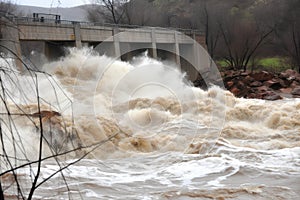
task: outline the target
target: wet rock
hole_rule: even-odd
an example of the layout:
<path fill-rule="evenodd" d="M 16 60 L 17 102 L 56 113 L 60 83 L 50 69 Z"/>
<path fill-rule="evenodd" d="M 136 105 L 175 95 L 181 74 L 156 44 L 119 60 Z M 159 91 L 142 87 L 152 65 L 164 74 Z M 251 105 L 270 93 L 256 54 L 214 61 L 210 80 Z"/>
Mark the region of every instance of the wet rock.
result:
<path fill-rule="evenodd" d="M 280 99 L 283 97 L 289 98 L 294 97 L 300 97 L 300 74 L 293 70 L 287 70 L 279 74 L 272 73 L 264 71 L 260 72 L 251 73 L 249 72 L 235 71 L 231 69 L 227 69 L 226 71 L 222 72 L 224 83 L 226 88 L 230 91 L 237 97 L 254 98 L 271 100 L 275 100 Z"/>
<path fill-rule="evenodd" d="M 268 100 L 273 100 L 271 101 L 282 99 L 282 97 L 280 95 L 273 92 L 270 92 L 266 93 L 263 97 L 263 99 Z"/>
<path fill-rule="evenodd" d="M 268 87 L 266 86 L 259 86 L 261 87 L 257 87 L 257 91 L 262 92 L 260 93 L 268 91 Z"/>
<path fill-rule="evenodd" d="M 234 85 L 234 82 L 232 81 L 228 81 L 227 83 L 227 87 L 230 88 Z"/>
<path fill-rule="evenodd" d="M 275 90 L 277 90 L 281 88 L 282 88 L 282 86 L 279 81 L 269 80 L 267 81 L 266 81 L 262 84 L 264 85 Z"/>
<path fill-rule="evenodd" d="M 300 87 L 297 87 L 293 89 L 291 93 L 291 94 L 295 95 L 300 96 Z"/>
<path fill-rule="evenodd" d="M 243 81 L 247 84 L 251 84 L 254 80 L 255 82 L 254 78 L 250 77 L 252 76 L 247 75 L 244 79 Z"/>
<path fill-rule="evenodd" d="M 258 99 L 262 99 L 263 97 L 264 96 L 260 93 L 251 93 L 247 95 L 247 98 Z"/>
<path fill-rule="evenodd" d="M 263 82 L 264 81 L 271 80 L 274 76 L 274 75 L 270 73 L 265 71 L 260 71 L 262 72 L 259 72 L 251 74 L 251 76 L 255 81 L 259 81 Z"/>
<path fill-rule="evenodd" d="M 230 92 L 234 94 L 234 95 L 238 97 L 240 93 L 240 90 L 236 87 L 232 87 L 234 88 L 230 89 Z"/>
<path fill-rule="evenodd" d="M 262 86 L 262 83 L 258 81 L 255 81 L 251 83 L 250 86 L 253 87 L 258 87 Z"/>
<path fill-rule="evenodd" d="M 243 72 L 239 75 L 244 76 L 248 76 L 249 74 L 249 72 Z"/>
<path fill-rule="evenodd" d="M 296 78 L 294 77 L 296 77 L 298 73 L 294 70 L 290 69 L 288 69 L 285 71 L 280 73 L 279 77 L 282 78 L 287 79 L 291 79 L 289 80 L 294 79 Z"/>
<path fill-rule="evenodd" d="M 239 89 L 243 90 L 245 87 L 245 83 L 243 81 L 239 80 L 236 84 Z"/>
<path fill-rule="evenodd" d="M 279 91 L 284 94 L 291 94 L 292 90 L 292 88 L 281 88 Z"/>
<path fill-rule="evenodd" d="M 290 85 L 291 88 L 296 88 L 300 86 L 300 85 L 297 81 L 293 81 Z"/>

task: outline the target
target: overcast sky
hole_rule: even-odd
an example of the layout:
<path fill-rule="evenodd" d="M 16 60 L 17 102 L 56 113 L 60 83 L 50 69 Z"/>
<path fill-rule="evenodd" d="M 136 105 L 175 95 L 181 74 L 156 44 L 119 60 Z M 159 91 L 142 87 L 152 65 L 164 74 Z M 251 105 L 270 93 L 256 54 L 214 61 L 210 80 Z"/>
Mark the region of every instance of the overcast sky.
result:
<path fill-rule="evenodd" d="M 72 7 L 81 5 L 90 3 L 92 1 L 88 0 L 11 0 L 12 3 L 23 5 L 37 6 L 40 7 Z"/>

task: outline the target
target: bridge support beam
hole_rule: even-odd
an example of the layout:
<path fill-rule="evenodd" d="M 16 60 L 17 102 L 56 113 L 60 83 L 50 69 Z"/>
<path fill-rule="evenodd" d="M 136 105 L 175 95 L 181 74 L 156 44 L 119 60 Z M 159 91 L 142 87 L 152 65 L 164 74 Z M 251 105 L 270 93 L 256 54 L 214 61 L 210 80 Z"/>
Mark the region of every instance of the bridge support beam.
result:
<path fill-rule="evenodd" d="M 113 29 L 113 40 L 114 46 L 115 56 L 116 58 L 120 58 L 121 56 L 120 44 L 119 37 L 117 34 L 119 33 L 119 29 L 116 27 L 114 28 Z"/>
<path fill-rule="evenodd" d="M 78 48 L 82 48 L 81 36 L 80 29 L 80 25 L 79 23 L 75 23 L 74 28 L 75 42 L 75 46 Z"/>
<path fill-rule="evenodd" d="M 175 41 L 175 51 L 176 55 L 175 56 L 175 60 L 177 65 L 180 66 L 180 55 L 179 44 L 178 35 L 176 31 L 175 31 L 174 35 Z"/>
<path fill-rule="evenodd" d="M 157 51 L 156 40 L 155 31 L 153 28 L 151 31 L 151 35 L 152 49 L 152 57 L 155 59 L 157 59 Z"/>
<path fill-rule="evenodd" d="M 2 38 L 4 38 L 5 39 L 0 41 L 2 42 L 0 42 L 2 46 L 1 49 L 1 51 L 11 56 L 15 59 L 15 64 L 17 68 L 20 72 L 23 72 L 24 68 L 23 70 L 22 56 L 21 47 L 19 37 L 19 31 L 17 26 L 11 21 L 5 20 L 1 23 L 3 23 L 2 33 Z"/>

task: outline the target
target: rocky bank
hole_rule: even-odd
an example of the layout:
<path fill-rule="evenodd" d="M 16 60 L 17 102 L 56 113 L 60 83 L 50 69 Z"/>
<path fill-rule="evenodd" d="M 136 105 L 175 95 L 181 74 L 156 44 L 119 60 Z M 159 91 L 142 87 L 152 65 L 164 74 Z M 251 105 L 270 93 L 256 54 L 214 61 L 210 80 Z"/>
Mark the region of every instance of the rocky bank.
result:
<path fill-rule="evenodd" d="M 284 98 L 300 98 L 300 74 L 293 70 L 289 69 L 280 73 L 273 73 L 265 71 L 255 72 L 247 72 L 231 70 L 222 71 L 221 74 L 224 84 L 225 88 L 232 92 L 236 97 L 251 98 L 263 99 L 268 100 L 276 100 Z M 206 82 L 201 78 L 194 82 L 195 86 L 199 87 L 206 88 Z"/>
<path fill-rule="evenodd" d="M 221 72 L 224 82 L 224 86 L 236 96 L 238 97 L 251 98 L 263 99 L 270 100 L 276 100 L 284 98 L 282 97 L 295 98 L 300 98 L 300 74 L 293 70 L 289 69 L 285 71 L 278 74 L 272 73 L 265 71 L 251 73 L 249 72 L 243 72 L 230 70 Z"/>

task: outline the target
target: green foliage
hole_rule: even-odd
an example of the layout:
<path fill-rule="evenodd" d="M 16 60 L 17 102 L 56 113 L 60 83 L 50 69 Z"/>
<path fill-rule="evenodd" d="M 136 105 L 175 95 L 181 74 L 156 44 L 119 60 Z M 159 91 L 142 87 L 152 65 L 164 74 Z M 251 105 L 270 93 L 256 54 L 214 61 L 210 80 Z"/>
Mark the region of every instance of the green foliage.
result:
<path fill-rule="evenodd" d="M 280 72 L 291 68 L 290 63 L 289 65 L 288 59 L 281 57 L 271 57 L 267 58 L 263 58 L 258 60 L 257 65 L 259 66 L 258 71 L 260 67 L 263 71 L 264 70 L 276 72 Z"/>
<path fill-rule="evenodd" d="M 277 72 L 281 72 L 291 68 L 291 66 L 288 59 L 284 57 L 266 57 L 268 58 L 264 58 L 253 60 L 255 61 L 248 64 L 248 69 L 251 69 L 253 66 L 253 70 L 256 71 L 260 71 L 265 70 L 263 71 Z M 220 68 L 225 68 L 230 66 L 228 62 L 225 61 L 227 60 L 217 60 L 216 62 L 217 66 L 222 67 Z"/>
<path fill-rule="evenodd" d="M 216 62 L 217 66 L 224 67 L 228 67 L 229 66 L 228 62 L 225 61 L 227 60 L 217 60 Z"/>
<path fill-rule="evenodd" d="M 272 58 L 263 58 L 259 60 L 258 64 L 264 66 L 276 67 L 276 68 L 281 66 L 282 64 L 282 58 L 274 57 L 270 57 Z"/>

